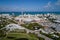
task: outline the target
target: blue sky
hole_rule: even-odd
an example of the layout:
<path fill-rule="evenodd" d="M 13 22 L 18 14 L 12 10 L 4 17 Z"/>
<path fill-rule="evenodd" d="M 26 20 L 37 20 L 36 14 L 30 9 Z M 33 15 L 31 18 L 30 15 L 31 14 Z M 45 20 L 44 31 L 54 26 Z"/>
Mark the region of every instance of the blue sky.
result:
<path fill-rule="evenodd" d="M 52 11 L 50 12 L 54 11 L 58 11 L 59 13 L 60 9 L 60 0 L 0 0 L 0 11 Z"/>

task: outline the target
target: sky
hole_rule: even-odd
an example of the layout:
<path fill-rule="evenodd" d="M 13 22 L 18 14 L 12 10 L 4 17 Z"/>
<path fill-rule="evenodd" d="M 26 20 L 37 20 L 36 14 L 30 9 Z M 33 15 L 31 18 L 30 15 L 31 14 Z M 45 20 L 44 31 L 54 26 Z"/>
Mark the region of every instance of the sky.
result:
<path fill-rule="evenodd" d="M 7 11 L 5 12 L 17 11 L 17 12 L 22 11 L 38 11 L 42 12 L 40 11 L 51 12 L 60 12 L 60 0 L 0 0 L 0 12 L 4 12 Z"/>

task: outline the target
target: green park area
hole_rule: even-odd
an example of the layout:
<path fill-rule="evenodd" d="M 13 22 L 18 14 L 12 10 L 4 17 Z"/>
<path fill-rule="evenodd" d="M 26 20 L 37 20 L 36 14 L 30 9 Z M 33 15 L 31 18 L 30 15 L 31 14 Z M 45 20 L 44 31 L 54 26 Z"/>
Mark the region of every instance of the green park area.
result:
<path fill-rule="evenodd" d="M 45 40 L 43 38 L 39 37 L 37 37 L 37 35 L 29 33 L 30 34 L 18 32 L 9 32 L 8 34 L 8 32 L 4 30 L 0 30 L 0 40 Z M 35 28 L 39 29 L 40 28 L 44 28 L 42 26 L 37 23 L 31 23 L 27 24 L 24 24 L 20 25 L 28 29 L 34 30 Z M 0 24 L 0 29 L 11 23 L 15 23 L 15 24 L 17 23 L 13 20 L 12 20 L 5 18 L 0 18 L 0 20 L 2 20 Z"/>
<path fill-rule="evenodd" d="M 37 23 L 31 23 L 27 24 L 22 24 L 20 25 L 26 28 L 31 30 L 35 30 L 37 27 L 37 29 L 44 28 L 43 26 Z"/>
<path fill-rule="evenodd" d="M 45 40 L 43 38 L 39 37 L 39 39 L 36 35 L 29 33 L 31 34 L 23 33 L 19 33 L 11 32 L 9 33 L 5 36 L 3 38 L 1 37 L 0 36 L 1 40 L 40 40 L 38 39 L 43 40 Z"/>

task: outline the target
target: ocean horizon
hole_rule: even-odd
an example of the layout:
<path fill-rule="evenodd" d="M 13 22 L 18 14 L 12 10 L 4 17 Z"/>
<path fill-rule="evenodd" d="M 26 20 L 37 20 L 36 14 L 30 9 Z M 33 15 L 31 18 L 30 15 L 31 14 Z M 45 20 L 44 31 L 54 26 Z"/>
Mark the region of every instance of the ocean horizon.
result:
<path fill-rule="evenodd" d="M 28 14 L 34 15 L 37 14 L 49 14 L 47 13 L 52 14 L 60 15 L 60 12 L 4 12 L 0 12 L 0 14 L 8 14 L 12 15 L 12 13 L 14 13 L 14 15 L 19 16 L 17 15 Z"/>

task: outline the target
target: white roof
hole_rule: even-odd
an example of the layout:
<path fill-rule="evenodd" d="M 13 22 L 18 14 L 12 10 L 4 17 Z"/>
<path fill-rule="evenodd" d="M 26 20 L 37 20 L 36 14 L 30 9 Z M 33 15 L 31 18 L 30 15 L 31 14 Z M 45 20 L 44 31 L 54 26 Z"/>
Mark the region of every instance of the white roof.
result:
<path fill-rule="evenodd" d="M 29 22 L 33 20 L 29 18 L 25 18 L 24 21 L 29 21 Z"/>
<path fill-rule="evenodd" d="M 24 27 L 20 26 L 17 24 L 10 24 L 5 27 L 7 31 L 9 28 L 11 32 L 13 30 L 16 29 L 26 29 Z"/>
<path fill-rule="evenodd" d="M 55 20 L 55 22 L 59 22 L 60 24 L 60 20 Z"/>
<path fill-rule="evenodd" d="M 34 18 L 34 20 L 41 20 L 38 18 Z"/>
<path fill-rule="evenodd" d="M 20 18 L 18 17 L 16 17 L 15 20 L 20 20 Z"/>

